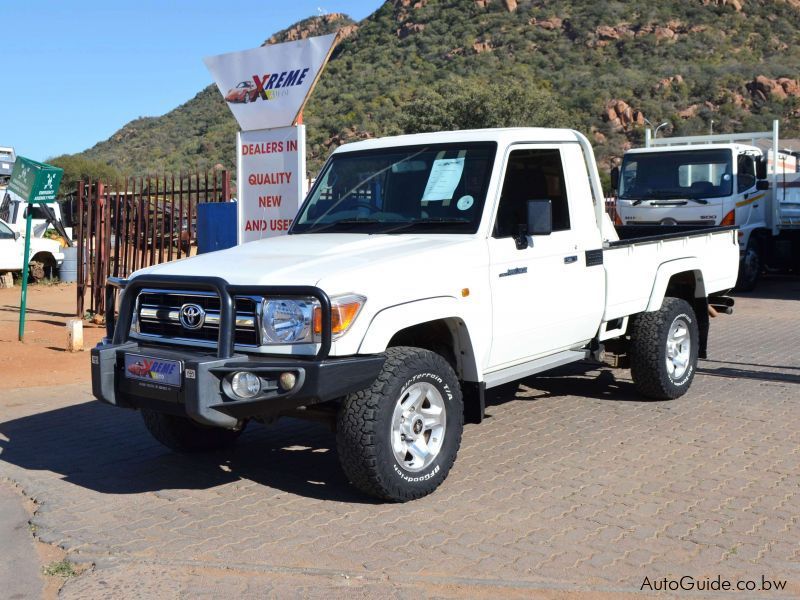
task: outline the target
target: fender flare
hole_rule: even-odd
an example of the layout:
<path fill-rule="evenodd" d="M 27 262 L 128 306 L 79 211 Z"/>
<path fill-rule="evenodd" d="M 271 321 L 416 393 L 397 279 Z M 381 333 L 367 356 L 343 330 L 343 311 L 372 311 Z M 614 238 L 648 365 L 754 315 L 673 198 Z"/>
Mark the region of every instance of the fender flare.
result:
<path fill-rule="evenodd" d="M 701 262 L 698 258 L 694 257 L 678 259 L 661 264 L 657 271 L 654 283 L 648 303 L 645 311 L 650 312 L 660 310 L 670 280 L 674 275 L 685 272 L 694 272 L 696 279 L 695 297 L 706 298 L 705 287 Z"/>
<path fill-rule="evenodd" d="M 384 308 L 373 317 L 361 342 L 357 351 L 358 354 L 375 354 L 384 352 L 392 338 L 397 332 L 410 327 L 434 321 L 446 320 L 456 342 L 456 358 L 461 368 L 461 375 L 465 381 L 481 381 L 482 373 L 477 356 L 475 342 L 469 334 L 468 321 L 463 310 L 463 306 L 455 297 L 443 296 L 418 300 Z"/>

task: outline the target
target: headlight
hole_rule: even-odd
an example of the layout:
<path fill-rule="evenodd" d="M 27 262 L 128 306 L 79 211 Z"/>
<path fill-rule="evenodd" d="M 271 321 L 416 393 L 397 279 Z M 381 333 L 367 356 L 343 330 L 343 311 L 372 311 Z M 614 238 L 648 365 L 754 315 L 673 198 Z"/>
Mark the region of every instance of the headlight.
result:
<path fill-rule="evenodd" d="M 262 305 L 261 324 L 261 343 L 266 345 L 308 343 L 320 342 L 322 330 L 322 317 L 320 303 L 314 298 L 279 298 L 277 299 L 266 299 Z M 352 326 L 367 298 L 356 294 L 347 294 L 331 298 L 331 322 L 333 339 L 340 337 Z"/>
<path fill-rule="evenodd" d="M 332 335 L 333 339 L 340 337 L 351 327 L 363 306 L 366 301 L 366 297 L 356 294 L 345 294 L 347 295 L 336 296 L 331 298 L 331 321 Z M 322 328 L 321 309 L 315 309 L 314 316 L 314 334 L 321 334 Z"/>
<path fill-rule="evenodd" d="M 262 332 L 262 344 L 276 344 L 309 343 L 313 342 L 312 325 L 314 309 L 320 305 L 317 301 L 309 298 L 297 298 L 295 299 L 274 299 L 266 300 L 262 306 L 261 332 Z"/>

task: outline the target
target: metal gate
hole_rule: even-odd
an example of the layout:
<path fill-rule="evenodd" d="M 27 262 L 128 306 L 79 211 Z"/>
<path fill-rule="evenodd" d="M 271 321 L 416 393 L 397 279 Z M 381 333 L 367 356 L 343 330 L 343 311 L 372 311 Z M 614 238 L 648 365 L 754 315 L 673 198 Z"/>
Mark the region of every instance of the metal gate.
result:
<path fill-rule="evenodd" d="M 126 277 L 138 269 L 192 255 L 196 250 L 196 208 L 199 203 L 212 202 L 226 202 L 230 200 L 230 176 L 228 171 L 215 169 L 199 172 L 128 178 L 111 184 L 92 180 L 80 182 L 75 194 L 77 254 L 77 301 L 76 316 L 83 317 L 88 311 L 94 314 L 104 315 L 106 279 L 110 276 Z"/>

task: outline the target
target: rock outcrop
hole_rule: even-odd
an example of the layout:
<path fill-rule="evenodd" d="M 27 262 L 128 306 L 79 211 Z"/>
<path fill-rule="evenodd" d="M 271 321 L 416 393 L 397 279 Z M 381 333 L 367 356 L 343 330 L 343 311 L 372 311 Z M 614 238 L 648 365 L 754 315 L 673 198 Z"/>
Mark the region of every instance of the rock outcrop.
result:
<path fill-rule="evenodd" d="M 733 8 L 736 12 L 742 12 L 744 5 L 744 0 L 702 0 L 702 4 L 705 6 L 711 5 L 722 6 L 729 6 Z"/>
<path fill-rule="evenodd" d="M 636 125 L 642 126 L 645 124 L 644 115 L 641 111 L 633 109 L 628 103 L 620 99 L 612 99 L 606 103 L 603 116 L 604 120 L 608 122 L 614 130 L 625 132 L 630 130 Z"/>
<path fill-rule="evenodd" d="M 345 143 L 355 141 L 370 139 L 375 137 L 373 133 L 368 131 L 358 130 L 354 128 L 346 128 L 324 141 L 323 144 L 326 148 L 335 148 Z"/>
<path fill-rule="evenodd" d="M 343 37 L 347 37 L 353 34 L 358 29 L 358 25 L 354 23 L 347 15 L 340 13 L 331 13 L 317 17 L 313 17 L 305 20 L 267 39 L 264 45 L 300 40 L 325 34 L 335 29 L 338 24 L 339 26 L 338 30 Z"/>
<path fill-rule="evenodd" d="M 552 18 L 537 20 L 539 19 L 533 18 L 528 22 L 532 25 L 539 27 L 546 30 L 557 30 L 562 28 L 563 22 L 562 18 L 554 17 L 550 17 Z"/>
<path fill-rule="evenodd" d="M 763 102 L 772 98 L 784 100 L 790 97 L 800 97 L 800 85 L 797 80 L 784 77 L 773 79 L 760 75 L 745 86 L 754 100 Z"/>
<path fill-rule="evenodd" d="M 667 78 L 661 79 L 654 87 L 654 91 L 658 92 L 671 90 L 674 86 L 679 86 L 684 84 L 684 79 L 682 75 L 676 75 Z"/>
<path fill-rule="evenodd" d="M 477 40 L 472 47 L 475 53 L 478 54 L 485 52 L 492 51 L 495 47 L 494 43 L 489 40 Z"/>
<path fill-rule="evenodd" d="M 508 12 L 515 12 L 518 4 L 516 0 L 501 0 L 504 6 Z M 486 8 L 491 4 L 492 0 L 474 0 L 476 5 L 481 8 Z"/>
<path fill-rule="evenodd" d="M 401 27 L 396 30 L 396 34 L 400 39 L 404 39 L 410 35 L 420 32 L 424 30 L 426 26 L 425 24 L 411 23 L 404 23 Z"/>
<path fill-rule="evenodd" d="M 692 33 L 702 32 L 705 26 L 690 26 L 678 20 L 674 19 L 664 24 L 645 23 L 633 24 L 625 22 L 614 25 L 601 25 L 596 27 L 586 46 L 591 47 L 603 47 L 614 42 L 626 39 L 637 38 L 654 35 L 657 42 L 675 41 L 681 36 Z M 541 27 L 543 22 L 532 20 L 531 23 Z"/>

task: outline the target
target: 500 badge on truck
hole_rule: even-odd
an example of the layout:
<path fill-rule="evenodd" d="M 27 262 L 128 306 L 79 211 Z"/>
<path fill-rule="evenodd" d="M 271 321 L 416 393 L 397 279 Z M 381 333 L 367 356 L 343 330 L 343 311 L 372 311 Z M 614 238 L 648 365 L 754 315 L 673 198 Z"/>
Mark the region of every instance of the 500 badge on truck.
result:
<path fill-rule="evenodd" d="M 92 392 L 105 403 L 141 411 L 146 427 L 162 444 L 181 452 L 213 450 L 233 444 L 250 422 L 270 423 L 287 416 L 325 422 L 335 431 L 339 461 L 349 481 L 365 493 L 389 501 L 409 501 L 430 494 L 445 481 L 458 454 L 466 420 L 479 423 L 485 414 L 485 390 L 583 359 L 609 357 L 618 366 L 630 365 L 634 386 L 643 397 L 667 399 L 686 394 L 709 339 L 709 312 L 731 312 L 733 300 L 724 295 L 736 282 L 739 252 L 735 228 L 614 228 L 608 217 L 590 143 L 572 130 L 519 128 L 435 133 L 363 141 L 338 147 L 324 167 L 285 236 L 260 240 L 230 249 L 139 270 L 128 281 L 108 280 L 122 290 L 117 317 L 113 296 L 106 299 L 108 335 L 92 352 Z"/>

